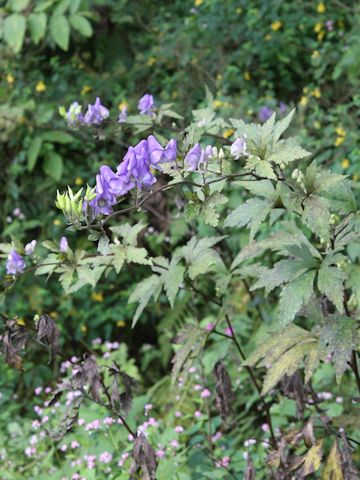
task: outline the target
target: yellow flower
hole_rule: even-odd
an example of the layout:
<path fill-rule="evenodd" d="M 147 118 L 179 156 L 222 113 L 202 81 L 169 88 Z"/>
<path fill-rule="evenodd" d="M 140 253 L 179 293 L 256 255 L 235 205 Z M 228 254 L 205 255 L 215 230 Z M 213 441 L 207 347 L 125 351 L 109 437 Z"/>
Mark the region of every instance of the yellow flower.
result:
<path fill-rule="evenodd" d="M 228 129 L 223 132 L 223 136 L 226 140 L 227 139 L 233 135 L 234 131 L 234 129 Z"/>
<path fill-rule="evenodd" d="M 224 105 L 224 102 L 220 100 L 214 100 L 213 103 L 213 107 L 215 108 L 219 108 Z"/>
<path fill-rule="evenodd" d="M 317 38 L 320 43 L 323 39 L 325 35 L 325 33 L 326 32 L 322 31 L 318 33 Z"/>
<path fill-rule="evenodd" d="M 15 319 L 17 320 L 16 321 L 17 325 L 24 326 L 26 325 L 26 323 L 24 319 L 20 317 Z"/>
<path fill-rule="evenodd" d="M 54 319 L 58 318 L 58 313 L 54 311 L 50 312 L 50 317 L 54 318 Z"/>
<path fill-rule="evenodd" d="M 270 34 L 266 34 L 268 35 L 265 35 L 264 39 L 266 40 L 264 41 L 269 41 L 273 38 L 272 37 Z"/>
<path fill-rule="evenodd" d="M 124 327 L 126 326 L 126 322 L 123 320 L 119 320 L 116 322 L 116 326 L 119 327 Z"/>
<path fill-rule="evenodd" d="M 247 115 L 251 116 L 252 114 L 253 116 L 253 112 L 254 113 L 252 109 L 248 109 L 247 111 Z"/>
<path fill-rule="evenodd" d="M 319 33 L 322 29 L 323 26 L 322 23 L 320 23 L 320 22 L 316 24 L 314 28 L 314 32 Z"/>
<path fill-rule="evenodd" d="M 153 66 L 152 65 L 156 64 L 157 60 L 155 56 L 154 58 L 153 56 L 149 58 L 147 62 L 148 67 L 149 66 Z"/>
<path fill-rule="evenodd" d="M 194 3 L 196 7 L 200 6 L 203 2 L 203 0 L 195 0 Z"/>
<path fill-rule="evenodd" d="M 352 176 L 353 180 L 358 181 L 360 177 L 358 174 L 355 174 Z"/>
<path fill-rule="evenodd" d="M 309 90 L 308 87 L 304 87 L 303 89 L 303 93 L 306 94 L 310 91 Z"/>
<path fill-rule="evenodd" d="M 87 331 L 88 330 L 86 325 L 82 324 L 81 323 L 80 328 L 81 332 L 86 333 Z"/>
<path fill-rule="evenodd" d="M 179 94 L 177 90 L 176 90 L 172 92 L 172 98 L 174 99 L 178 98 Z"/>
<path fill-rule="evenodd" d="M 91 297 L 92 300 L 95 301 L 99 302 L 103 302 L 104 299 L 103 294 L 102 292 L 96 293 L 98 292 L 92 292 Z"/>
<path fill-rule="evenodd" d="M 251 79 L 251 75 L 249 71 L 245 71 L 243 75 L 243 76 L 246 81 L 250 81 Z"/>
<path fill-rule="evenodd" d="M 350 163 L 349 159 L 346 158 L 342 160 L 341 165 L 343 169 L 347 169 L 350 165 Z"/>
<path fill-rule="evenodd" d="M 46 86 L 44 82 L 44 81 L 41 80 L 37 83 L 35 88 L 38 93 L 41 93 L 45 91 L 46 90 Z"/>
<path fill-rule="evenodd" d="M 216 77 L 216 81 L 219 82 L 221 81 L 223 77 L 222 74 L 218 73 Z"/>
<path fill-rule="evenodd" d="M 300 105 L 304 107 L 306 106 L 308 102 L 308 98 L 306 96 L 302 96 L 299 103 L 300 103 Z"/>
<path fill-rule="evenodd" d="M 277 31 L 282 27 L 283 23 L 280 21 L 276 21 L 271 24 L 271 28 L 273 31 Z"/>
<path fill-rule="evenodd" d="M 317 6 L 317 12 L 320 13 L 325 13 L 326 9 L 326 7 L 324 3 L 322 2 L 320 2 Z"/>
<path fill-rule="evenodd" d="M 76 177 L 75 181 L 75 185 L 80 186 L 84 184 L 82 183 L 84 183 L 82 178 L 80 177 Z"/>
<path fill-rule="evenodd" d="M 334 144 L 337 148 L 339 146 L 344 142 L 345 138 L 345 137 L 337 137 Z"/>
<path fill-rule="evenodd" d="M 320 98 L 321 96 L 321 92 L 319 88 L 320 87 L 316 87 L 313 91 L 312 89 L 311 95 L 315 97 L 316 98 Z"/>
<path fill-rule="evenodd" d="M 53 225 L 57 226 L 61 226 L 62 224 L 62 223 L 59 219 L 55 219 L 53 222 Z"/>
<path fill-rule="evenodd" d="M 81 95 L 84 95 L 92 91 L 93 89 L 92 87 L 88 85 L 84 85 L 82 88 L 81 93 Z"/>
<path fill-rule="evenodd" d="M 8 84 L 12 85 L 15 81 L 15 79 L 13 75 L 9 73 L 8 75 L 7 73 L 6 79 Z"/>
<path fill-rule="evenodd" d="M 235 12 L 238 14 L 241 14 L 243 10 L 241 9 L 243 8 L 240 7 L 236 8 Z"/>
<path fill-rule="evenodd" d="M 311 55 L 311 58 L 316 59 L 320 57 L 320 52 L 318 50 L 314 50 Z"/>
<path fill-rule="evenodd" d="M 320 129 L 321 127 L 321 125 L 319 121 L 314 121 L 313 125 L 315 129 Z"/>
<path fill-rule="evenodd" d="M 341 127 L 337 127 L 335 130 L 335 131 L 338 136 L 345 137 L 346 135 L 346 131 Z"/>
<path fill-rule="evenodd" d="M 123 109 L 128 107 L 128 103 L 124 98 L 118 105 L 119 112 L 120 111 L 124 110 Z"/>

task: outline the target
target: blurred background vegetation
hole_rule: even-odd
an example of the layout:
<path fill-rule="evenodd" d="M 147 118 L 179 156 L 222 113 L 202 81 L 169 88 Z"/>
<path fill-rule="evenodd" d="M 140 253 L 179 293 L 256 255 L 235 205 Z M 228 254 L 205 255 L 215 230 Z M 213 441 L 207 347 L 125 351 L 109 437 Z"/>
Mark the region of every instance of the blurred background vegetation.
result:
<path fill-rule="evenodd" d="M 192 109 L 204 107 L 205 85 L 214 94 L 213 108 L 225 116 L 263 121 L 273 109 L 281 113 L 297 106 L 297 128 L 304 146 L 316 155 L 319 162 L 356 180 L 360 179 L 360 148 L 358 130 L 360 102 L 359 80 L 360 68 L 360 22 L 357 1 L 212 0 L 134 1 L 128 0 L 10 0 L 0 3 L 0 209 L 1 239 L 8 241 L 12 234 L 24 241 L 51 238 L 58 240 L 64 231 L 63 219 L 54 206 L 56 190 L 70 186 L 92 185 L 99 166 L 105 163 L 115 168 L 129 146 L 139 138 L 129 127 L 115 128 L 105 137 L 67 129 L 57 107 L 74 102 L 93 103 L 97 95 L 115 117 L 125 105 L 131 113 L 136 113 L 138 98 L 150 91 L 158 103 L 175 103 L 173 108 L 189 120 Z M 62 332 L 63 349 L 69 356 L 91 351 L 94 338 L 127 343 L 130 357 L 134 358 L 145 388 L 159 381 L 168 370 L 171 351 L 170 340 L 181 323 L 192 310 L 186 295 L 173 311 L 162 301 L 150 308 L 133 331 L 130 327 L 134 308 L 126 304 L 136 277 L 142 278 L 141 269 L 102 281 L 94 292 L 84 288 L 71 297 L 65 296 L 57 283 L 25 279 L 0 310 L 25 321 L 37 313 L 49 313 L 57 319 Z M 52 384 L 54 372 L 45 362 L 38 362 L 40 353 L 36 351 L 26 362 L 24 372 L 14 372 L 1 364 L 1 423 L 20 415 L 33 419 L 33 391 L 36 386 Z M 176 216 L 166 203 L 155 205 L 160 215 L 147 214 L 148 229 L 145 240 L 154 254 L 163 254 L 169 244 L 172 249 L 189 233 L 184 221 Z M 251 340 L 260 324 L 251 320 L 251 308 L 242 313 L 242 336 Z M 224 129 L 222 136 L 231 139 L 232 131 Z M 76 240 L 69 235 L 70 244 Z"/>

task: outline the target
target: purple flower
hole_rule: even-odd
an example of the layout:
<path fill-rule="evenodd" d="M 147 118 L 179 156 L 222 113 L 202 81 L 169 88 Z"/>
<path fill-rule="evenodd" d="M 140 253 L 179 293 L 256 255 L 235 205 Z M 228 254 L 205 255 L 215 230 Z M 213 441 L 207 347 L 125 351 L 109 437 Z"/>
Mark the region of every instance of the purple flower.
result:
<path fill-rule="evenodd" d="M 283 115 L 287 112 L 288 108 L 286 104 L 284 102 L 280 102 L 279 105 L 279 112 Z"/>
<path fill-rule="evenodd" d="M 6 268 L 7 274 L 13 274 L 22 273 L 26 266 L 24 258 L 14 249 L 13 249 L 8 256 L 8 258 L 6 264 Z"/>
<path fill-rule="evenodd" d="M 81 106 L 77 101 L 74 101 L 70 106 L 65 115 L 68 125 L 74 127 L 80 125 L 84 123 L 84 117 L 82 113 L 81 112 L 82 107 Z"/>
<path fill-rule="evenodd" d="M 143 139 L 139 144 L 134 147 L 129 147 L 128 151 L 125 156 L 123 161 L 119 166 L 116 173 L 121 177 L 127 192 L 128 191 L 135 186 L 140 189 L 145 188 L 150 188 L 157 180 L 150 170 L 150 166 L 147 141 Z"/>
<path fill-rule="evenodd" d="M 29 255 L 32 254 L 36 246 L 37 242 L 35 239 L 29 243 L 25 245 L 25 255 Z"/>
<path fill-rule="evenodd" d="M 245 138 L 241 137 L 238 137 L 233 143 L 230 148 L 230 152 L 232 156 L 236 159 L 238 159 L 242 156 L 248 155 L 246 150 L 247 146 Z"/>
<path fill-rule="evenodd" d="M 151 116 L 155 115 L 154 114 L 154 109 L 155 107 L 154 102 L 153 95 L 149 94 L 145 94 L 139 101 L 138 104 L 138 108 L 140 112 L 140 114 L 144 115 L 145 114 Z"/>
<path fill-rule="evenodd" d="M 59 246 L 60 252 L 66 252 L 69 248 L 69 246 L 67 238 L 64 235 L 60 240 Z"/>
<path fill-rule="evenodd" d="M 213 154 L 211 146 L 208 146 L 204 149 L 201 148 L 200 144 L 197 143 L 186 155 L 184 159 L 184 165 L 189 172 L 194 171 L 200 169 L 200 167 L 205 165 L 212 156 Z"/>
<path fill-rule="evenodd" d="M 177 143 L 175 139 L 171 139 L 168 143 L 165 148 L 160 145 L 156 138 L 152 135 L 150 135 L 147 140 L 149 158 L 151 166 L 159 169 L 158 164 L 171 162 L 175 161 L 177 153 Z"/>
<path fill-rule="evenodd" d="M 99 97 L 97 97 L 95 102 L 96 103 L 92 105 L 90 104 L 88 105 L 88 109 L 85 115 L 84 119 L 84 123 L 88 125 L 97 125 L 101 124 L 103 120 L 109 117 L 109 111 L 106 107 L 102 105 Z"/>
<path fill-rule="evenodd" d="M 123 107 L 119 115 L 118 119 L 118 123 L 126 123 L 127 117 L 128 116 L 127 107 Z"/>
<path fill-rule="evenodd" d="M 263 106 L 260 110 L 258 116 L 260 121 L 263 122 L 264 122 L 270 118 L 273 113 L 273 110 L 270 108 L 266 106 Z"/>

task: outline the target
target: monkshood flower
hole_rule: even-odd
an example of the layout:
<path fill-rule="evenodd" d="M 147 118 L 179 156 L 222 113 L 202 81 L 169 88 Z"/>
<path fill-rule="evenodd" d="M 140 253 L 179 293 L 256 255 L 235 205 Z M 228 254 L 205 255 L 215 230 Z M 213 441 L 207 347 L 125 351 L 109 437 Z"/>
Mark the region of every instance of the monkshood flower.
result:
<path fill-rule="evenodd" d="M 238 159 L 242 156 L 248 155 L 247 154 L 247 146 L 245 138 L 241 137 L 238 137 L 233 143 L 230 148 L 230 152 L 232 156 L 236 159 Z"/>
<path fill-rule="evenodd" d="M 93 105 L 89 104 L 88 109 L 84 117 L 84 123 L 88 125 L 98 125 L 102 123 L 105 119 L 109 117 L 109 111 L 106 107 L 102 105 L 99 97 L 97 97 L 95 102 Z"/>
<path fill-rule="evenodd" d="M 165 147 L 162 147 L 155 137 L 152 135 L 150 135 L 147 140 L 149 158 L 151 166 L 152 166 L 161 170 L 161 169 L 158 165 L 163 163 L 167 163 L 175 161 L 177 153 L 177 144 L 176 139 L 171 139 Z"/>
<path fill-rule="evenodd" d="M 64 235 L 60 240 L 59 246 L 60 252 L 65 253 L 69 248 L 69 246 L 67 238 Z"/>
<path fill-rule="evenodd" d="M 65 111 L 64 107 L 60 107 L 59 112 L 66 120 L 69 126 L 74 127 L 78 126 L 84 123 L 84 117 L 82 113 L 81 112 L 82 106 L 76 101 L 72 103 L 67 111 Z"/>
<path fill-rule="evenodd" d="M 153 116 L 154 114 L 154 109 L 155 107 L 154 102 L 153 95 L 149 94 L 145 94 L 139 101 L 138 104 L 138 108 L 140 112 L 140 114 L 145 115 Z"/>
<path fill-rule="evenodd" d="M 270 108 L 266 106 L 263 106 L 260 110 L 258 116 L 260 121 L 263 122 L 264 122 L 270 118 L 273 113 L 273 110 Z"/>
<path fill-rule="evenodd" d="M 118 119 L 118 123 L 126 123 L 127 118 L 128 114 L 127 107 L 123 107 L 119 115 Z"/>
<path fill-rule="evenodd" d="M 13 249 L 8 256 L 8 258 L 6 264 L 6 270 L 8 275 L 12 274 L 14 275 L 18 273 L 22 273 L 24 270 L 26 265 L 25 262 L 24 258 L 14 249 Z"/>
<path fill-rule="evenodd" d="M 288 108 L 286 104 L 284 102 L 280 102 L 279 105 L 279 112 L 283 115 L 287 112 Z"/>
<path fill-rule="evenodd" d="M 117 173 L 122 180 L 127 192 L 135 186 L 140 189 L 144 188 L 149 189 L 156 181 L 155 176 L 151 173 L 148 149 L 148 145 L 146 140 L 142 140 L 139 144 L 134 147 L 129 147 L 128 151 L 125 156 L 123 162 L 118 166 Z"/>
<path fill-rule="evenodd" d="M 29 255 L 32 254 L 36 246 L 37 242 L 35 239 L 29 243 L 25 245 L 25 255 Z"/>
<path fill-rule="evenodd" d="M 197 170 L 205 166 L 208 161 L 213 155 L 213 151 L 211 146 L 208 146 L 204 149 L 201 148 L 200 144 L 197 143 L 187 154 L 184 159 L 184 165 L 189 172 Z"/>
<path fill-rule="evenodd" d="M 100 173 L 96 177 L 96 197 L 88 203 L 94 215 L 102 214 L 107 215 L 111 213 L 113 205 L 116 203 L 117 199 L 116 193 L 109 187 L 111 182 L 115 189 L 116 186 L 118 189 L 122 188 L 121 180 L 118 177 L 108 166 L 102 166 L 100 169 Z M 84 208 L 86 208 L 87 202 L 86 204 Z"/>

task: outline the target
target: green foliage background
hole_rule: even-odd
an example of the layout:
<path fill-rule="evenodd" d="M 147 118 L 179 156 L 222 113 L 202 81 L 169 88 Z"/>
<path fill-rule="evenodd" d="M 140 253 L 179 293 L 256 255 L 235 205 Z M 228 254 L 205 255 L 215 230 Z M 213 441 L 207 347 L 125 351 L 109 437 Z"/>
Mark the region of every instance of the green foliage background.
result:
<path fill-rule="evenodd" d="M 256 120 L 263 106 L 279 111 L 281 101 L 290 109 L 297 106 L 296 128 L 304 148 L 314 153 L 319 164 L 350 176 L 357 190 L 360 171 L 359 117 L 360 21 L 358 5 L 351 1 L 336 2 L 241 0 L 166 1 L 96 0 L 9 0 L 0 6 L 0 207 L 1 241 L 8 241 L 11 234 L 25 242 L 34 238 L 59 240 L 64 228 L 63 218 L 54 206 L 56 189 L 71 185 L 93 184 L 96 173 L 103 162 L 115 168 L 126 151 L 143 134 L 127 129 L 115 130 L 104 138 L 93 138 L 82 131 L 69 131 L 58 113 L 58 105 L 68 105 L 77 98 L 82 103 L 92 103 L 97 95 L 115 116 L 120 106 L 127 104 L 131 113 L 136 113 L 138 98 L 150 91 L 159 103 L 174 103 L 187 124 L 191 110 L 205 108 L 205 85 L 213 94 L 212 107 L 226 117 Z M 56 283 L 23 279 L 7 304 L 7 314 L 27 321 L 37 313 L 47 312 L 57 319 L 62 335 L 62 349 L 70 356 L 92 350 L 92 340 L 98 337 L 122 343 L 122 360 L 129 363 L 140 383 L 135 413 L 149 400 L 157 399 L 159 417 L 169 426 L 173 422 L 175 406 L 166 400 L 168 393 L 168 375 L 173 348 L 170 341 L 179 329 L 195 312 L 190 295 L 185 294 L 172 311 L 163 297 L 145 311 L 135 329 L 130 329 L 135 308 L 127 303 L 136 282 L 144 278 L 141 270 L 129 268 L 98 283 L 95 292 L 86 287 L 70 297 Z M 11 462 L 1 478 L 20 479 L 27 459 L 23 455 L 33 418 L 33 389 L 38 385 L 53 385 L 54 371 L 47 363 L 46 355 L 39 363 L 39 352 L 35 351 L 33 357 L 26 360 L 24 372 L 14 372 L 1 364 L 1 416 L 0 453 L 10 437 Z M 247 353 L 251 351 L 274 323 L 274 305 L 256 296 L 250 298 L 239 281 L 239 289 L 232 300 L 238 311 L 238 332 L 245 341 Z M 163 255 L 185 242 L 191 232 L 182 218 L 171 215 L 168 203 L 153 204 L 161 216 L 137 214 L 151 226 L 145 234 L 153 255 Z M 253 436 L 260 438 L 260 423 L 255 424 L 257 403 L 250 386 L 245 383 L 241 402 L 246 412 L 238 434 L 242 441 Z M 282 407 L 274 406 L 275 427 L 286 427 L 296 419 L 294 400 L 283 399 Z M 314 381 L 336 396 L 335 377 L 329 366 L 324 364 Z M 202 474 L 211 478 L 228 478 L 222 470 L 212 473 L 207 458 L 193 453 L 188 464 L 201 463 Z M 41 467 L 31 467 L 27 478 L 46 478 L 46 462 L 60 464 L 62 460 L 49 458 Z M 215 341 L 204 360 L 205 374 L 209 374 L 220 348 Z M 206 301 L 196 310 L 203 317 L 202 326 L 214 320 L 214 312 Z M 343 413 L 342 403 L 329 402 L 326 415 L 333 416 Z M 231 240 L 233 246 L 247 241 L 249 234 L 241 230 L 238 237 Z M 178 479 L 203 478 L 190 476 L 191 467 L 181 467 Z M 261 443 L 254 450 L 254 461 L 261 473 Z M 245 375 L 233 366 L 232 374 L 242 385 Z M 229 206 L 237 207 L 240 194 L 233 191 Z M 223 139 L 233 139 L 233 130 L 223 127 Z M 200 233 L 208 234 L 212 229 L 196 221 Z M 69 236 L 70 242 L 77 242 L 77 247 L 87 246 L 86 241 Z M 169 478 L 175 467 L 171 465 L 158 478 Z M 259 317 L 254 306 L 260 302 L 266 322 Z M 245 469 L 246 463 L 240 452 L 234 461 Z M 191 419 L 194 406 L 185 402 L 183 407 Z M 14 208 L 20 208 L 25 218 L 14 216 Z M 354 251 L 352 259 L 357 260 L 360 252 Z M 88 418 L 97 415 L 89 409 Z"/>

